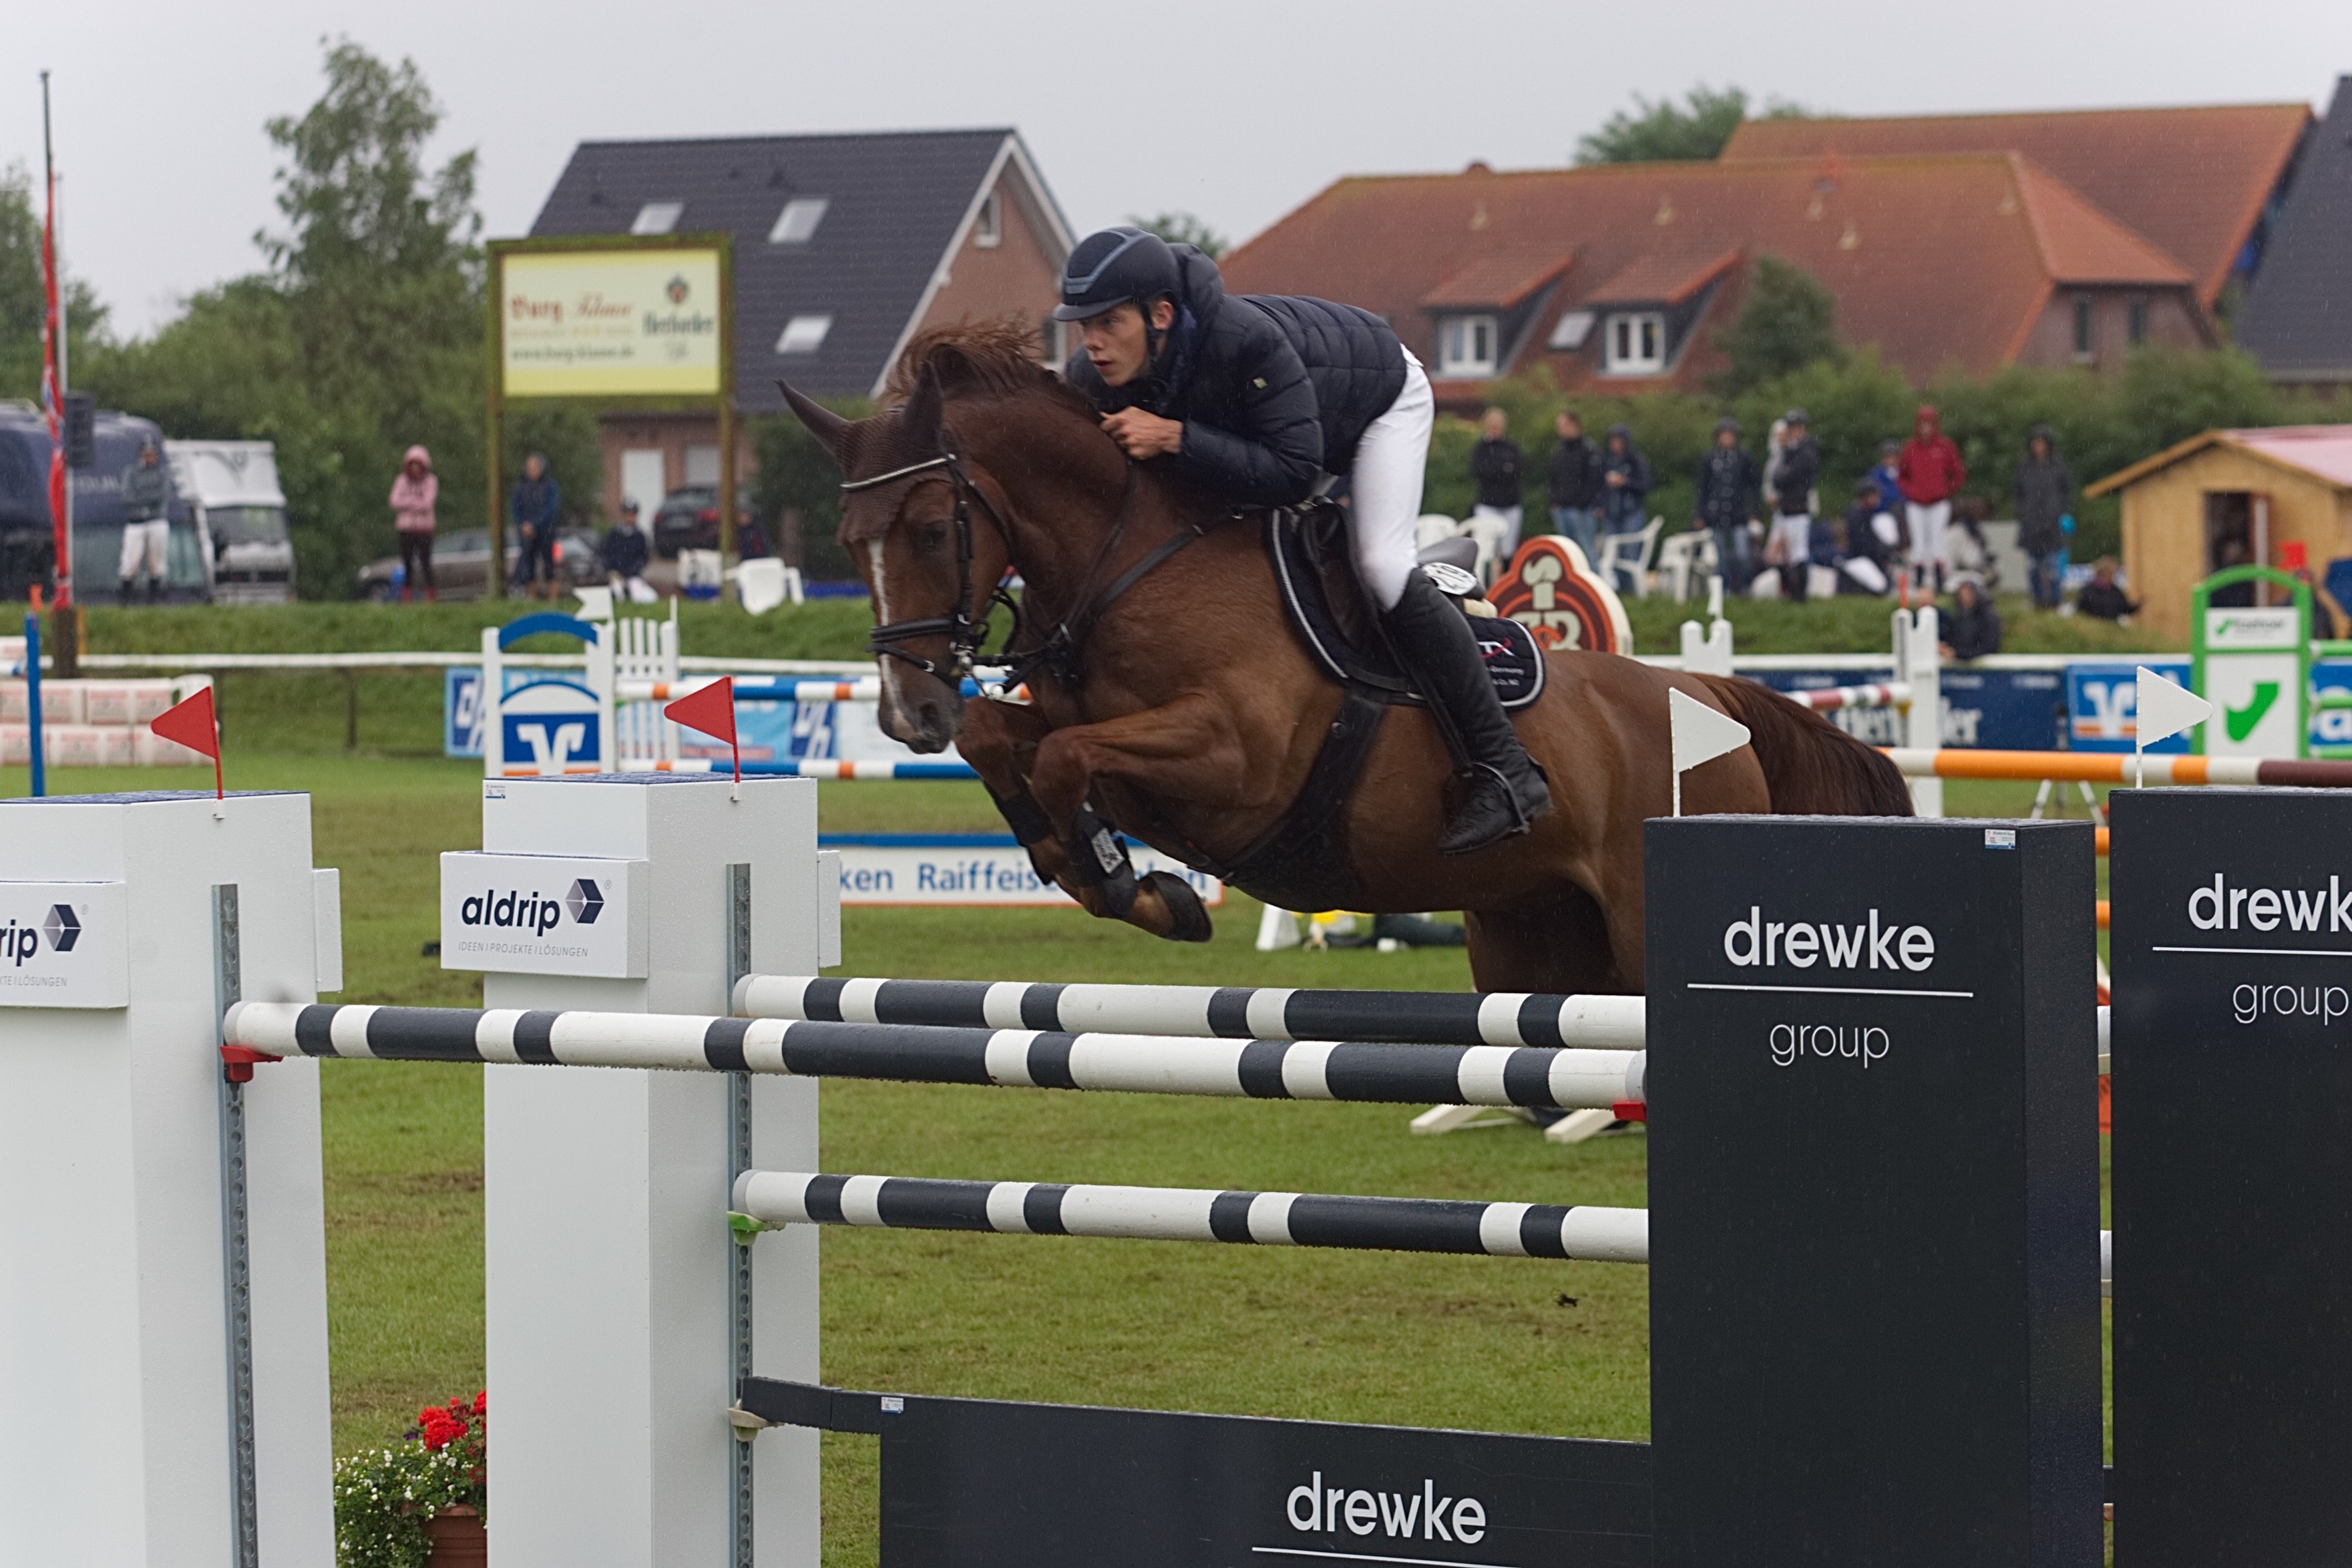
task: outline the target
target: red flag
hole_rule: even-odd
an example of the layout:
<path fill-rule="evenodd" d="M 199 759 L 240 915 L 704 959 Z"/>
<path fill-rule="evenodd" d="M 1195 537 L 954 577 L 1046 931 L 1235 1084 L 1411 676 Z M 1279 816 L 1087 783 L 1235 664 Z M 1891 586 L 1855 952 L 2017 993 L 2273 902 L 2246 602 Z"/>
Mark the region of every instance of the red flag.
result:
<path fill-rule="evenodd" d="M 71 602 L 71 551 L 68 508 L 68 475 L 64 450 L 62 390 L 59 373 L 60 329 L 59 292 L 55 247 L 56 200 L 54 176 L 48 178 L 41 253 L 44 297 L 42 395 L 51 443 L 48 493 L 55 542 L 58 580 L 56 602 L 60 607 Z"/>
<path fill-rule="evenodd" d="M 215 764 L 216 797 L 225 799 L 221 765 L 221 752 L 213 694 L 209 685 L 152 720 L 150 728 L 157 736 L 177 742 L 213 759 Z"/>
<path fill-rule="evenodd" d="M 731 749 L 734 781 L 740 785 L 740 772 L 731 677 L 723 677 L 665 706 L 664 717 L 687 728 L 727 742 Z"/>

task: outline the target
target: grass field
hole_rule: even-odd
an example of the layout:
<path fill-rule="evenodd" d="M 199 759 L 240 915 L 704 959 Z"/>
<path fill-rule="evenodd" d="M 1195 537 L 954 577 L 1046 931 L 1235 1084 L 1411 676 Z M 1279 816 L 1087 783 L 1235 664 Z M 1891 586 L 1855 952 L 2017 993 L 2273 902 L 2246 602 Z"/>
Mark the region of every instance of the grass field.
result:
<path fill-rule="evenodd" d="M 1647 1436 L 1646 1271 L 1622 1266 L 832 1229 L 824 1234 L 825 1380 L 849 1387 L 1615 1437 Z M 1030 1092 L 833 1081 L 821 1089 L 824 1166 L 831 1171 L 1643 1205 L 1646 1148 L 1639 1131 L 1558 1149 L 1523 1127 L 1413 1139 L 1404 1108 Z M 438 1065 L 322 1062 L 335 1442 L 341 1451 L 394 1438 L 421 1406 L 484 1382 L 479 1069 Z M 423 955 L 436 932 L 437 852 L 479 846 L 478 771 L 441 761 L 230 753 L 232 787 L 307 789 L 314 795 L 314 863 L 342 868 L 347 998 L 421 1005 L 479 1005 L 479 982 Z M 1207 945 L 1171 945 L 1067 910 L 844 911 L 845 974 L 1466 989 L 1461 950 L 1256 953 L 1257 905 L 1232 895 Z M 943 830 L 995 826 L 977 785 L 923 783 L 820 785 L 827 830 Z M 826 1437 L 826 1564 L 837 1568 L 876 1561 L 877 1448 L 870 1437 Z M 1950 784 L 1950 809 L 1977 816 L 2022 813 L 2032 784 Z M 194 782 L 145 771 L 56 774 L 53 794 Z M 0 771 L 0 795 L 26 791 L 22 769 Z"/>

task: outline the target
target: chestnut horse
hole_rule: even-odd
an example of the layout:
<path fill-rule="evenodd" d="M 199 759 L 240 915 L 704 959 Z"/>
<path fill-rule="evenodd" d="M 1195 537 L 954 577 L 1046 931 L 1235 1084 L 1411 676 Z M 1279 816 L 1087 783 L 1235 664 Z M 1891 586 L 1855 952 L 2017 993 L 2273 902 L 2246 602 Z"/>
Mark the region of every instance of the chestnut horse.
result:
<path fill-rule="evenodd" d="M 1643 820 L 1670 809 L 1668 691 L 1678 689 L 1747 724 L 1752 742 L 1685 775 L 1684 807 L 1693 813 L 1910 814 L 1905 784 L 1888 760 L 1811 712 L 1752 682 L 1670 672 L 1611 654 L 1552 652 L 1541 700 L 1514 716 L 1521 740 L 1548 773 L 1557 806 L 1526 836 L 1464 858 L 1434 853 L 1454 764 L 1428 713 L 1410 705 L 1385 712 L 1350 789 L 1307 822 L 1286 822 L 1335 725 L 1345 728 L 1342 689 L 1319 669 L 1288 625 L 1256 517 L 1235 518 L 1151 464 L 1131 466 L 1080 395 L 1034 362 L 1026 332 L 1011 324 L 940 329 L 915 339 L 894 376 L 897 410 L 851 423 L 785 387 L 795 414 L 830 450 L 846 476 L 840 538 L 872 592 L 884 731 L 925 753 L 955 743 L 994 795 L 1038 870 L 1093 911 L 1170 938 L 1205 940 L 1210 922 L 1187 883 L 1167 873 L 1127 879 L 1107 824 L 1286 909 L 1465 910 L 1474 981 L 1487 991 L 1631 992 L 1643 986 Z M 1008 566 L 1024 584 L 1006 655 L 1031 688 L 1031 704 L 958 697 Z"/>

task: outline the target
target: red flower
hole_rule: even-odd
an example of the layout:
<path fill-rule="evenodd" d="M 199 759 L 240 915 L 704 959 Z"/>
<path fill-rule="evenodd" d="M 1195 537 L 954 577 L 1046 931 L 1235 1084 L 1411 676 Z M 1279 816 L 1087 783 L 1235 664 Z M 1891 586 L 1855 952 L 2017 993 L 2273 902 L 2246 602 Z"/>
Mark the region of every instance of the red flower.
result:
<path fill-rule="evenodd" d="M 473 1411 L 477 1415 L 486 1414 L 487 1403 L 487 1390 L 478 1393 L 473 1405 Z"/>

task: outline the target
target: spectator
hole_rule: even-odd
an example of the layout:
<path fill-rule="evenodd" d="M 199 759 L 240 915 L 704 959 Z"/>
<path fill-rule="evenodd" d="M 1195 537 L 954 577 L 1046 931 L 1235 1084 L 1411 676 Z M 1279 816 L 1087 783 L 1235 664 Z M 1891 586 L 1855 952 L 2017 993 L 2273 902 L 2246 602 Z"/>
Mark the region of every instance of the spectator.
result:
<path fill-rule="evenodd" d="M 1773 522 L 1767 546 L 1767 559 L 1780 567 L 1782 596 L 1801 602 L 1805 597 L 1811 553 L 1812 496 L 1820 468 L 1820 450 L 1809 432 L 1809 417 L 1802 408 L 1791 408 L 1780 420 L 1783 443 L 1774 474 Z"/>
<path fill-rule="evenodd" d="M 1608 538 L 1640 533 L 1646 525 L 1645 504 L 1653 476 L 1645 458 L 1633 446 L 1629 427 L 1619 424 L 1609 430 L 1602 457 L 1602 485 L 1600 501 L 1600 522 L 1602 534 Z M 1621 580 L 1617 584 L 1624 592 L 1637 592 L 1640 584 Z"/>
<path fill-rule="evenodd" d="M 1561 412 L 1555 422 L 1559 441 L 1549 461 L 1548 493 L 1554 531 L 1575 542 L 1590 562 L 1595 554 L 1598 542 L 1597 504 L 1602 486 L 1602 461 L 1600 450 L 1584 436 L 1579 416 L 1571 410 Z"/>
<path fill-rule="evenodd" d="M 1727 594 L 1745 594 L 1756 573 L 1750 524 L 1757 512 L 1759 475 L 1754 460 L 1738 444 L 1739 427 L 1736 419 L 1723 418 L 1716 426 L 1714 441 L 1698 471 L 1694 528 L 1705 528 L 1713 535 L 1718 565 Z"/>
<path fill-rule="evenodd" d="M 1843 521 L 1844 560 L 1841 563 L 1841 590 L 1882 595 L 1889 591 L 1898 572 L 1902 529 L 1890 511 L 1876 478 L 1865 478 L 1856 488 L 1854 500 L 1844 511 Z"/>
<path fill-rule="evenodd" d="M 1508 438 L 1507 416 L 1501 408 L 1489 406 L 1484 414 L 1481 438 L 1473 449 L 1471 467 L 1476 488 L 1473 522 L 1485 519 L 1486 531 L 1496 538 L 1496 555 L 1507 563 L 1517 550 L 1523 521 L 1523 454 L 1521 448 Z"/>
<path fill-rule="evenodd" d="M 409 447 L 388 497 L 398 538 L 402 574 L 401 600 L 408 603 L 420 583 L 427 603 L 436 600 L 433 556 L 438 483 L 427 449 L 422 444 Z"/>
<path fill-rule="evenodd" d="M 1900 527 L 1905 500 L 1898 476 L 1899 458 L 1902 443 L 1886 439 L 1880 444 L 1877 465 L 1867 477 L 1877 484 L 1882 507 L 1895 516 Z"/>
<path fill-rule="evenodd" d="M 1965 468 L 1957 447 L 1941 431 L 1937 409 L 1923 404 L 1917 411 L 1913 436 L 1899 451 L 1896 479 L 1905 499 L 1914 585 L 1923 585 L 1932 578 L 1936 593 L 1941 594 L 1948 563 L 1944 535 L 1951 516 L 1951 500 L 1965 483 Z"/>
<path fill-rule="evenodd" d="M 2141 608 L 2140 604 L 2130 599 L 2116 579 L 2117 563 L 2112 556 L 2104 556 L 2094 563 L 2091 580 L 2079 590 L 2075 603 L 2078 615 L 2121 623 L 2126 622 Z"/>
<path fill-rule="evenodd" d="M 121 603 L 127 606 L 131 603 L 133 585 L 145 565 L 147 603 L 152 605 L 160 595 L 168 567 L 169 536 L 168 509 L 170 491 L 168 473 L 162 464 L 160 448 L 153 437 L 142 437 L 136 459 L 121 473 L 121 489 L 125 521 L 119 568 Z"/>
<path fill-rule="evenodd" d="M 765 530 L 755 519 L 750 506 L 746 504 L 739 507 L 735 541 L 737 561 L 764 558 L 772 552 Z"/>
<path fill-rule="evenodd" d="M 553 600 L 557 575 L 555 550 L 561 521 L 561 493 L 541 453 L 533 452 L 525 459 L 524 477 L 512 494 L 511 515 L 519 531 L 519 556 L 514 581 L 527 595 Z"/>
<path fill-rule="evenodd" d="M 633 603 L 651 603 L 656 596 L 642 577 L 650 557 L 649 542 L 639 526 L 640 506 L 634 498 L 626 498 L 622 504 L 620 519 L 600 542 L 600 558 L 609 582 Z"/>
<path fill-rule="evenodd" d="M 2055 611 L 2060 602 L 2066 544 L 2064 521 L 2071 510 L 2074 486 L 2068 466 L 2056 452 L 2049 426 L 2037 423 L 2030 435 L 2026 456 L 2017 468 L 2013 487 L 2013 500 L 2019 528 L 2018 543 L 2031 563 L 2030 585 L 2034 605 L 2042 610 Z"/>
<path fill-rule="evenodd" d="M 1955 503 L 1953 521 L 1945 536 L 1946 558 L 1954 573 L 1970 573 L 1979 578 L 1981 590 L 1989 595 L 1998 590 L 2000 584 L 1998 566 L 1990 543 L 1983 533 L 1982 503 L 1971 498 Z"/>
<path fill-rule="evenodd" d="M 1973 573 L 1956 573 L 1953 577 L 1954 606 L 1943 622 L 1944 637 L 1939 647 L 1942 658 L 1952 660 L 1972 660 L 2000 652 L 2001 641 L 2001 623 L 1996 608 Z"/>

